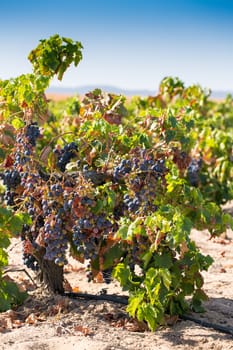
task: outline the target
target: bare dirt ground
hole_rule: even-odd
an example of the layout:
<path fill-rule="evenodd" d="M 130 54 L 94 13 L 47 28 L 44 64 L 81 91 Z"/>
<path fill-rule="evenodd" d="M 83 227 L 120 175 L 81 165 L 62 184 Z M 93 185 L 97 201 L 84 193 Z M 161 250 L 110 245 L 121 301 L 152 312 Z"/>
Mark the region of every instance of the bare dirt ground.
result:
<path fill-rule="evenodd" d="M 8 276 L 29 290 L 29 297 L 25 303 L 16 310 L 0 314 L 0 349 L 5 350 L 99 350 L 171 350 L 188 350 L 192 349 L 205 350 L 228 350 L 233 349 L 233 335 L 202 326 L 192 321 L 177 320 L 173 325 L 162 327 L 153 333 L 145 330 L 128 318 L 124 306 L 112 302 L 75 299 L 70 299 L 66 297 L 48 295 L 40 288 L 35 288 L 25 272 L 9 272 Z M 215 260 L 208 272 L 203 273 L 205 281 L 204 288 L 210 299 L 204 303 L 206 312 L 202 314 L 192 314 L 196 319 L 214 324 L 233 330 L 233 232 L 228 229 L 226 236 L 210 241 L 208 232 L 193 231 L 192 236 L 203 253 L 211 255 Z M 86 282 L 85 271 L 81 265 L 71 259 L 66 269 L 65 277 L 75 291 L 99 294 L 103 288 L 107 288 L 107 293 L 123 294 L 115 281 L 109 285 Z M 21 262 L 21 245 L 17 239 L 13 239 L 9 252 L 10 256 L 9 267 L 14 268 L 24 267 Z M 233 213 L 233 202 L 226 208 Z M 34 278 L 33 273 L 28 269 L 29 274 Z"/>

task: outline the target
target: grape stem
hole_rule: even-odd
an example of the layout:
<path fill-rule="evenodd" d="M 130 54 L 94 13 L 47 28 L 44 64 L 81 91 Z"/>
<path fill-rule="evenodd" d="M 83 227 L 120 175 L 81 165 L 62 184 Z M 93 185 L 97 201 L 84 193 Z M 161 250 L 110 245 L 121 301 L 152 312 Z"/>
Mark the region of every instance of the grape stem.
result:
<path fill-rule="evenodd" d="M 37 284 L 35 282 L 31 276 L 26 269 L 22 268 L 12 268 L 14 267 L 10 268 L 4 269 L 3 274 L 3 276 L 10 272 L 24 272 L 26 274 L 33 284 L 35 288 L 38 288 Z"/>

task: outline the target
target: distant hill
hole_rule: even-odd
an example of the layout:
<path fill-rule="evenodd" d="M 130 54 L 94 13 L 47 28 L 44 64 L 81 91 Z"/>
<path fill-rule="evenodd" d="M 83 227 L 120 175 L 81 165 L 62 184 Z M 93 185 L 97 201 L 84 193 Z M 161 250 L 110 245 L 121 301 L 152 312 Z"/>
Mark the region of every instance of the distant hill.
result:
<path fill-rule="evenodd" d="M 156 91 L 149 90 L 143 89 L 122 89 L 118 87 L 105 85 L 99 85 L 101 86 L 93 85 L 85 85 L 87 86 L 73 87 L 64 87 L 66 88 L 59 87 L 55 87 L 51 86 L 47 91 L 49 93 L 56 94 L 66 94 L 64 95 L 74 94 L 83 95 L 97 88 L 101 89 L 101 90 L 109 93 L 120 94 L 127 96 L 133 96 L 137 95 L 140 96 L 144 96 L 155 95 Z"/>
<path fill-rule="evenodd" d="M 79 95 L 83 95 L 97 88 L 101 89 L 101 90 L 109 93 L 120 94 L 131 97 L 132 96 L 152 96 L 156 95 L 157 91 L 155 89 L 154 91 L 145 89 L 122 89 L 118 87 L 115 86 L 105 85 L 96 86 L 92 85 L 85 85 L 87 86 L 73 87 L 55 87 L 51 86 L 47 91 L 48 93 L 55 94 L 73 95 L 74 94 Z M 215 99 L 223 99 L 229 94 L 233 95 L 233 90 L 231 91 L 220 91 L 216 90 L 211 92 L 211 97 Z"/>
<path fill-rule="evenodd" d="M 231 91 L 220 91 L 214 90 L 216 91 L 212 91 L 211 96 L 212 98 L 217 99 L 222 99 L 227 98 L 225 97 L 229 94 L 233 96 L 233 90 Z"/>

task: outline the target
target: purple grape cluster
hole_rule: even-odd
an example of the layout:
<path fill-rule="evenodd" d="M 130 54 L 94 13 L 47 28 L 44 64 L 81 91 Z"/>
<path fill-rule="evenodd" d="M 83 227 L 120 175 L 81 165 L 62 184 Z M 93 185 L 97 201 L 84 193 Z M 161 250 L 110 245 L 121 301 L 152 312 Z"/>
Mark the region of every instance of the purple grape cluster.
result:
<path fill-rule="evenodd" d="M 63 189 L 61 185 L 62 184 L 56 183 L 54 185 L 53 183 L 50 187 L 50 191 L 49 196 L 53 197 L 57 197 L 61 195 L 62 195 L 63 191 Z"/>
<path fill-rule="evenodd" d="M 39 127 L 37 122 L 34 122 L 26 126 L 25 131 L 25 135 L 27 139 L 27 140 L 32 146 L 36 146 L 36 140 L 41 136 Z"/>
<path fill-rule="evenodd" d="M 158 188 L 159 181 L 165 177 L 167 170 L 164 159 L 159 159 L 155 160 L 152 155 L 147 155 L 143 149 L 138 157 L 133 157 L 132 160 L 123 160 L 119 165 L 115 167 L 113 174 L 115 181 L 124 181 L 127 187 L 127 191 L 123 198 L 123 212 L 127 211 L 132 214 L 145 214 L 149 212 L 154 212 L 157 208 L 154 202 Z"/>
<path fill-rule="evenodd" d="M 39 123 L 34 123 L 28 124 L 23 131 L 18 134 L 16 138 L 16 145 L 15 160 L 14 165 L 17 166 L 22 166 L 28 163 L 33 152 L 33 148 L 36 146 L 36 142 L 39 137 L 41 136 L 40 131 L 38 124 Z"/>
<path fill-rule="evenodd" d="M 154 160 L 152 156 L 148 157 L 148 159 L 133 158 L 132 161 L 125 159 L 120 162 L 120 164 L 115 167 L 113 173 L 113 177 L 115 181 L 124 180 L 132 173 L 135 175 L 132 181 L 135 182 L 135 186 L 140 186 L 145 179 L 148 175 L 153 176 L 157 179 L 161 178 L 167 173 L 167 169 L 165 166 L 165 159 Z"/>
<path fill-rule="evenodd" d="M 8 190 L 15 189 L 21 182 L 21 178 L 20 174 L 16 169 L 10 170 L 9 169 L 5 171 L 1 176 L 3 180 L 4 185 L 6 185 L 7 189 Z"/>
<path fill-rule="evenodd" d="M 28 213 L 32 219 L 35 219 L 36 215 L 36 211 L 37 211 L 35 204 L 35 200 L 33 196 L 28 196 L 27 203 L 26 201 L 25 206 L 26 208 Z"/>
<path fill-rule="evenodd" d="M 102 273 L 103 279 L 106 284 L 110 284 L 112 280 L 112 273 L 113 269 L 111 268 L 107 269 L 106 269 L 102 271 Z"/>
<path fill-rule="evenodd" d="M 44 256 L 44 259 L 50 260 L 55 262 L 56 265 L 62 266 L 67 263 L 66 257 L 65 256 L 68 243 L 66 235 L 66 230 L 65 230 L 63 225 L 63 221 L 60 215 L 56 214 L 54 217 L 50 216 L 46 219 L 45 220 L 44 231 L 45 233 L 44 238 L 46 250 L 46 252 Z"/>
<path fill-rule="evenodd" d="M 21 182 L 21 176 L 19 172 L 15 169 L 8 169 L 0 175 L 6 188 L 3 198 L 6 204 L 6 205 L 13 206 L 15 205 L 15 190 L 17 187 Z"/>
<path fill-rule="evenodd" d="M 95 260 L 97 256 L 98 252 L 98 239 L 95 237 L 91 236 L 87 229 L 81 229 L 80 227 L 80 223 L 79 223 L 73 227 L 73 241 L 76 247 L 76 249 L 78 254 L 83 256 L 84 258 L 88 260 L 90 259 Z M 84 224 L 86 228 L 88 226 Z"/>
<path fill-rule="evenodd" d="M 127 253 L 126 253 L 124 258 L 126 259 L 127 263 L 129 266 L 131 271 L 134 272 L 135 268 L 136 264 L 137 265 L 141 266 L 143 263 L 143 256 L 145 253 L 149 245 L 148 242 L 148 236 L 139 235 L 137 236 L 133 236 L 131 245 L 127 245 Z"/>
<path fill-rule="evenodd" d="M 30 254 L 26 253 L 23 252 L 23 262 L 26 267 L 29 268 L 34 271 L 38 271 L 39 270 L 39 266 L 38 262 L 34 256 Z"/>
<path fill-rule="evenodd" d="M 15 195 L 15 193 L 11 191 L 7 190 L 5 193 L 3 198 L 6 204 L 6 205 L 13 206 L 15 205 L 15 199 L 14 201 Z"/>
<path fill-rule="evenodd" d="M 116 166 L 113 173 L 113 177 L 115 181 L 119 181 L 121 180 L 132 171 L 132 164 L 130 160 L 124 159 L 120 162 L 120 164 Z"/>
<path fill-rule="evenodd" d="M 55 150 L 55 154 L 56 154 L 58 158 L 57 162 L 57 166 L 61 172 L 65 172 L 66 168 L 66 166 L 70 161 L 73 158 L 77 155 L 77 150 L 78 150 L 77 146 L 75 142 L 71 142 L 63 147 L 61 150 Z"/>
<path fill-rule="evenodd" d="M 28 252 L 27 247 L 27 243 L 28 241 L 33 244 L 32 245 L 36 246 L 37 245 L 33 242 L 33 238 L 31 233 L 31 229 L 29 225 L 25 224 L 24 224 L 22 228 L 21 237 L 21 239 L 23 243 L 23 262 L 26 266 L 34 271 L 38 271 L 39 269 L 39 265 L 37 260 L 33 255 Z"/>
<path fill-rule="evenodd" d="M 125 195 L 124 196 L 124 202 L 125 206 L 129 212 L 136 213 L 137 213 L 141 205 L 141 202 L 139 196 L 137 194 L 133 197 L 127 194 Z"/>
<path fill-rule="evenodd" d="M 110 221 L 104 214 L 96 215 L 90 213 L 87 217 L 85 217 L 78 219 L 73 227 L 73 241 L 79 254 L 83 255 L 85 259 L 90 259 L 94 260 L 97 256 L 99 247 L 99 243 L 108 235 L 111 230 L 113 225 Z"/>
<path fill-rule="evenodd" d="M 187 169 L 187 172 L 188 180 L 191 186 L 193 186 L 197 187 L 199 183 L 199 174 L 201 169 L 202 163 L 202 158 L 198 158 L 198 159 L 193 158 L 190 163 Z"/>

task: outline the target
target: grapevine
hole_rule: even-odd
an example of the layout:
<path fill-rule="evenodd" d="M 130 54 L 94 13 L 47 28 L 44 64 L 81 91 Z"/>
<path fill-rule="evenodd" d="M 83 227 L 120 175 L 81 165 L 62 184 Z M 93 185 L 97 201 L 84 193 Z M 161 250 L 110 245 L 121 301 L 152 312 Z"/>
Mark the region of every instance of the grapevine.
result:
<path fill-rule="evenodd" d="M 165 321 L 165 315 L 181 315 L 189 309 L 202 311 L 201 303 L 207 297 L 203 289 L 203 278 L 200 272 L 207 270 L 212 262 L 211 257 L 202 255 L 190 236 L 191 228 L 207 229 L 212 236 L 221 234 L 229 225 L 233 225 L 231 216 L 223 212 L 220 205 L 233 197 L 232 180 L 232 128 L 226 120 L 224 128 L 215 135 L 221 109 L 216 110 L 214 119 L 210 114 L 211 103 L 208 99 L 209 93 L 198 86 L 187 87 L 177 78 L 165 78 L 161 83 L 157 97 L 135 98 L 128 102 L 121 96 L 105 93 L 98 89 L 89 93 L 82 99 L 73 99 L 68 105 L 66 111 L 58 113 L 54 108 L 49 114 L 51 106 L 45 97 L 45 91 L 52 77 L 57 74 L 60 80 L 71 63 L 78 64 L 82 57 L 80 43 L 56 35 L 47 40 L 42 40 L 38 46 L 29 56 L 34 68 L 33 74 L 5 82 L 0 82 L 0 91 L 2 100 L 1 111 L 6 125 L 10 125 L 13 142 L 6 144 L 2 138 L 3 150 L 1 172 L 4 206 L 16 213 L 21 212 L 30 218 L 27 224 L 22 225 L 20 235 L 23 242 L 23 258 L 26 265 L 41 274 L 41 279 L 51 292 L 64 293 L 63 271 L 69 253 L 81 263 L 87 262 L 87 279 L 109 283 L 115 278 L 129 294 L 127 312 L 140 321 L 146 321 L 150 329 L 154 330 Z M 28 87 L 30 80 L 35 89 L 28 99 Z M 17 118 L 12 117 L 13 110 L 20 114 Z M 215 143 L 207 143 L 210 136 L 215 139 Z M 19 82 L 25 81 L 23 92 Z M 10 103 L 4 102 L 7 95 Z"/>

